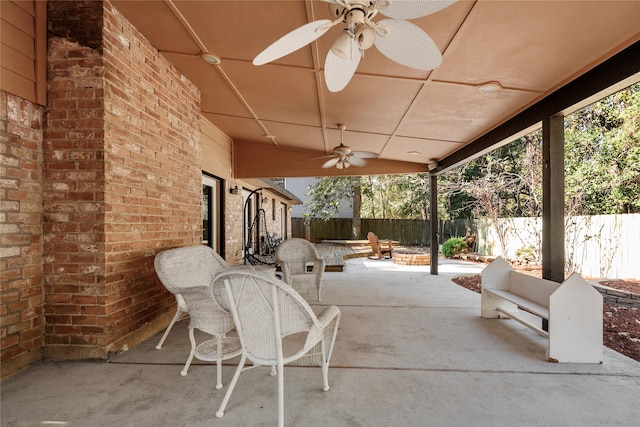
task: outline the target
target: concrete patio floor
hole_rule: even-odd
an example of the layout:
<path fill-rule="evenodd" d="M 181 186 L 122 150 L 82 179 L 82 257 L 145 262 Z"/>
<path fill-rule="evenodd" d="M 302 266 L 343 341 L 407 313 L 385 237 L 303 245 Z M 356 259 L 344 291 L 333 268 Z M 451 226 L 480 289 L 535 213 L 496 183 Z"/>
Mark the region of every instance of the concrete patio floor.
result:
<path fill-rule="evenodd" d="M 640 426 L 640 363 L 605 348 L 603 365 L 555 364 L 544 361 L 546 340 L 514 321 L 479 318 L 480 295 L 451 283 L 450 276 L 480 272 L 477 264 L 441 260 L 438 277 L 429 275 L 429 267 L 397 266 L 389 260 L 378 261 L 359 258 L 345 261 L 345 272 L 325 273 L 322 304 L 310 300 L 314 308 L 336 303 L 343 312 L 329 375 L 331 390 L 323 393 L 320 368 L 288 366 L 285 370 L 285 424 L 291 426 L 600 426 Z M 242 373 L 222 420 L 214 416 L 235 368 L 227 364 L 223 369 L 224 390 L 215 390 L 215 367 L 196 361 L 185 378 L 179 374 L 188 353 L 187 320 L 178 322 L 161 350 L 154 350 L 160 334 L 108 362 L 46 362 L 31 367 L 1 382 L 1 426 L 26 426 L 271 426 L 277 423 L 277 385 L 268 368 L 253 369 Z"/>

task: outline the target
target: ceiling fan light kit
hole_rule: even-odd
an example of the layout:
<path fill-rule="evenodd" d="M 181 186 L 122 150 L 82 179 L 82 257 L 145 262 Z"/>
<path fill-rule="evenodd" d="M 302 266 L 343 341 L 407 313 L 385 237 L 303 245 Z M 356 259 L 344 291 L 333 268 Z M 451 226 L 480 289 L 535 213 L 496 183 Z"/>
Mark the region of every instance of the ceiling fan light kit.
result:
<path fill-rule="evenodd" d="M 352 37 L 345 29 L 336 40 L 331 48 L 331 52 L 340 58 L 345 59 L 349 58 L 351 55 L 351 47 Z"/>
<path fill-rule="evenodd" d="M 324 78 L 330 92 L 339 92 L 346 86 L 354 75 L 364 51 L 374 46 L 384 55 L 393 61 L 405 66 L 421 70 L 432 70 L 442 63 L 442 54 L 429 35 L 419 27 L 405 20 L 425 16 L 450 6 L 456 0 L 425 0 L 421 1 L 389 0 L 323 0 L 328 3 L 330 12 L 335 17 L 333 21 L 326 19 L 310 22 L 288 33 L 263 50 L 252 62 L 257 66 L 276 60 L 297 50 L 318 39 L 334 26 L 341 24 L 346 25 L 327 54 L 325 61 Z M 384 19 L 376 23 L 372 20 L 379 12 L 391 19 Z"/>

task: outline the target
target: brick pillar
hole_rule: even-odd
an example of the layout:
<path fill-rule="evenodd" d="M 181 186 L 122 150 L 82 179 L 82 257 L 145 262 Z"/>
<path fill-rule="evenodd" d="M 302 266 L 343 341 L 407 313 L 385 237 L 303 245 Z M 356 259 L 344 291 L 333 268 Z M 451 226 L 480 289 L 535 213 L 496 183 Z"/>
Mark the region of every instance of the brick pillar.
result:
<path fill-rule="evenodd" d="M 41 155 L 43 107 L 0 90 L 0 278 L 2 284 L 0 288 L 0 332 L 2 377 L 43 358 L 44 337 L 43 295 L 42 282 L 42 233 L 41 216 L 42 206 L 41 195 L 42 159 Z"/>
<path fill-rule="evenodd" d="M 55 359 L 80 358 L 102 358 L 133 345 L 157 331 L 173 309 L 174 299 L 158 282 L 153 267 L 153 258 L 160 249 L 201 243 L 201 155 L 199 125 L 199 92 L 107 1 L 57 1 L 48 3 L 50 36 L 48 55 L 48 86 L 49 108 L 43 146 L 45 190 L 44 195 L 45 245 L 44 272 L 46 296 L 46 356 Z"/>
<path fill-rule="evenodd" d="M 44 159 L 44 203 L 45 257 L 44 261 L 47 327 L 47 344 L 58 354 L 63 346 L 86 346 L 87 353 L 78 357 L 102 357 L 101 352 L 93 353 L 90 349 L 105 345 L 108 336 L 105 322 L 104 267 L 104 215 L 105 207 L 104 182 L 105 178 L 104 141 L 103 58 L 99 51 L 67 39 L 51 38 L 48 47 L 48 89 L 47 93 L 49 110 L 46 116 L 43 151 Z"/>

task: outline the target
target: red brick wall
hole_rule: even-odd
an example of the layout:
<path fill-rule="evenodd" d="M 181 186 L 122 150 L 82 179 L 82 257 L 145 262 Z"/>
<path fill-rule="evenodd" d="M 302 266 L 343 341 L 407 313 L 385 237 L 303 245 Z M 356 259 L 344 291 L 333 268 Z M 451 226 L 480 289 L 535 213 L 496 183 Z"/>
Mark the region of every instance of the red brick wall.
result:
<path fill-rule="evenodd" d="M 105 11 L 104 55 L 105 65 L 105 140 L 107 172 L 106 181 L 106 223 L 105 272 L 107 304 L 110 308 L 106 319 L 112 341 L 133 332 L 158 316 L 158 307 L 174 304 L 174 299 L 157 283 L 152 259 L 160 249 L 202 243 L 202 155 L 200 141 L 200 92 L 129 23 L 108 2 Z"/>
<path fill-rule="evenodd" d="M 223 225 L 225 230 L 224 252 L 226 261 L 233 265 L 238 265 L 243 263 L 243 254 L 242 250 L 243 246 L 243 198 L 241 194 L 230 194 L 230 189 L 237 185 L 233 182 L 228 181 L 224 192 L 225 196 Z"/>
<path fill-rule="evenodd" d="M 41 156 L 43 107 L 0 90 L 0 308 L 0 364 L 2 368 L 2 377 L 42 358 L 44 324 L 43 309 L 42 266 L 42 234 L 41 215 L 42 207 L 41 194 L 42 160 Z"/>
<path fill-rule="evenodd" d="M 131 335 L 170 311 L 174 300 L 158 283 L 153 268 L 153 258 L 160 249 L 201 243 L 201 156 L 199 126 L 199 92 L 125 20 L 109 2 L 49 2 L 49 13 L 55 20 L 56 34 L 83 34 L 82 25 L 91 26 L 91 41 L 95 36 L 95 19 L 77 20 L 74 5 L 83 16 L 99 17 L 102 28 L 101 46 L 52 36 L 49 43 L 48 76 L 49 111 L 44 137 L 44 197 L 46 322 L 47 357 L 56 358 L 103 357 L 128 345 Z M 74 30 L 65 33 L 65 25 Z"/>

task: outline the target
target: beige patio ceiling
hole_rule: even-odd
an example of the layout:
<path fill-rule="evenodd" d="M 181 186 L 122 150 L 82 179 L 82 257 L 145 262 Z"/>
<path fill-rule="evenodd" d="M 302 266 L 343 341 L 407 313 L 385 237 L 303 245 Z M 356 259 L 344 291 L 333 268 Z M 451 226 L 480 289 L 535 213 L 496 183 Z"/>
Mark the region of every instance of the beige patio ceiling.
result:
<path fill-rule="evenodd" d="M 201 113 L 235 142 L 234 172 L 238 178 L 394 173 L 428 171 L 427 164 L 434 160 L 450 165 L 473 152 L 470 147 L 561 88 L 624 51 L 637 47 L 640 36 L 640 1 L 459 1 L 442 11 L 411 21 L 430 35 L 443 54 L 443 63 L 433 71 L 419 71 L 394 63 L 373 48 L 367 51 L 350 83 L 339 93 L 328 92 L 323 77 L 324 57 L 342 28 L 338 25 L 315 42 L 272 63 L 260 66 L 252 65 L 253 58 L 276 39 L 313 19 L 332 19 L 326 2 L 318 0 L 250 1 L 113 1 L 114 5 L 202 91 Z M 343 141 L 354 150 L 379 152 L 379 159 L 370 160 L 368 167 L 343 170 L 320 168 L 325 159 L 315 159 L 339 144 L 338 122 L 348 125 Z M 220 65 L 211 65 L 200 58 L 206 51 L 221 59 Z M 499 82 L 498 91 L 485 93 L 478 89 L 487 82 Z"/>

